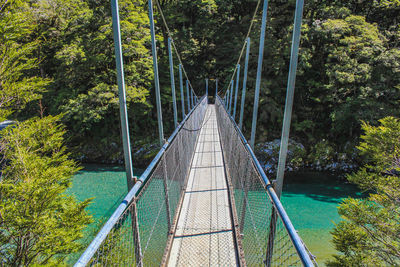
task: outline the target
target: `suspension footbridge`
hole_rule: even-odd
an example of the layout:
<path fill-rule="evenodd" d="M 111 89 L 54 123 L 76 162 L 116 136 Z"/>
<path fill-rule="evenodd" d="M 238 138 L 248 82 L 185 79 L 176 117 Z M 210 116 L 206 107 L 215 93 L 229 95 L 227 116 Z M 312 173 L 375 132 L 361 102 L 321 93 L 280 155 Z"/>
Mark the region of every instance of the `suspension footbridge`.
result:
<path fill-rule="evenodd" d="M 238 100 L 240 65 L 237 64 L 223 99 L 217 92 L 211 102 L 208 92 L 208 78 L 204 97 L 198 97 L 190 83 L 178 53 L 182 121 L 178 123 L 172 48 L 177 52 L 171 35 L 168 43 L 175 130 L 168 139 L 164 139 L 156 45 L 153 16 L 153 2 L 149 0 L 149 11 L 159 132 L 161 149 L 140 178 L 132 176 L 132 161 L 126 107 L 124 78 L 118 8 L 118 0 L 112 0 L 114 38 L 119 90 L 122 136 L 129 193 L 115 211 L 80 257 L 74 266 L 316 266 L 315 260 L 296 231 L 280 201 L 289 132 L 300 31 L 303 0 L 297 0 L 283 130 L 277 178 L 274 184 L 269 180 L 253 151 L 256 126 L 268 1 L 264 0 L 260 39 L 259 57 L 254 104 L 253 122 L 250 143 L 242 133 L 250 39 L 247 35 L 239 60 L 247 46 L 241 104 Z M 186 77 L 186 91 L 183 85 L 183 72 Z M 239 118 L 238 125 L 236 121 L 236 111 Z M 236 74 L 236 89 L 233 78 Z"/>

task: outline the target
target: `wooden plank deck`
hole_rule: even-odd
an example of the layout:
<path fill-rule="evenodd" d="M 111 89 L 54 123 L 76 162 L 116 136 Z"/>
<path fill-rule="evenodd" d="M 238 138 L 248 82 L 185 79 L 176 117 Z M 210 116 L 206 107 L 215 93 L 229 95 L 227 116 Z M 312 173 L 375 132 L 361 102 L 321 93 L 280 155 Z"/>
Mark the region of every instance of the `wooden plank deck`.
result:
<path fill-rule="evenodd" d="M 223 159 L 219 137 L 216 114 L 214 105 L 208 105 L 203 124 L 196 146 L 195 154 L 193 160 L 185 193 L 181 211 L 171 249 L 168 266 L 237 266 L 236 252 L 234 242 L 233 232 L 228 192 L 223 163 Z"/>

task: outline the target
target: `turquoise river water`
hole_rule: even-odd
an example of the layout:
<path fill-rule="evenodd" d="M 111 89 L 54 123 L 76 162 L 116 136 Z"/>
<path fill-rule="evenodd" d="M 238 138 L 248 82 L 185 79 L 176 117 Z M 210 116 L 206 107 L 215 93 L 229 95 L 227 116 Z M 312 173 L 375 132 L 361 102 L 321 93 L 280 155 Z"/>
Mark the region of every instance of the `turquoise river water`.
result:
<path fill-rule="evenodd" d="M 282 202 L 292 222 L 309 249 L 317 258 L 318 263 L 321 265 L 335 253 L 334 247 L 331 241 L 331 237 L 330 232 L 336 223 L 340 221 L 336 206 L 346 197 L 360 197 L 361 195 L 357 187 L 341 182 L 329 175 L 321 173 L 298 173 L 289 175 L 286 179 L 282 196 Z M 74 195 L 80 201 L 89 198 L 93 198 L 92 203 L 88 208 L 89 213 L 93 215 L 95 222 L 90 226 L 85 243 L 90 241 L 94 233 L 98 228 L 112 213 L 126 194 L 127 190 L 125 173 L 122 167 L 94 165 L 87 165 L 84 169 L 77 174 L 73 179 L 73 184 L 72 188 L 68 190 L 68 194 Z"/>

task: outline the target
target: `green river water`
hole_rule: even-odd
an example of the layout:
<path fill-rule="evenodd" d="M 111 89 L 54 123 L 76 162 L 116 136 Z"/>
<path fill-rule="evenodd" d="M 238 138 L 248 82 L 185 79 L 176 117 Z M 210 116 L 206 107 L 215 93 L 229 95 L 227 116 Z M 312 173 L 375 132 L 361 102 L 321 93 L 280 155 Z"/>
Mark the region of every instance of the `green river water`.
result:
<path fill-rule="evenodd" d="M 331 241 L 330 232 L 334 226 L 340 219 L 336 208 L 343 198 L 350 196 L 353 197 L 360 197 L 361 195 L 356 187 L 339 181 L 333 177 L 329 175 L 321 173 L 299 173 L 288 175 L 285 181 L 284 190 L 282 196 L 282 202 L 294 226 L 297 230 L 309 249 L 317 258 L 318 263 L 321 265 L 336 252 Z M 92 203 L 88 209 L 89 213 L 93 215 L 95 222 L 89 228 L 85 242 L 89 242 L 96 230 L 112 213 L 126 194 L 127 190 L 125 173 L 123 168 L 112 166 L 88 165 L 74 177 L 72 187 L 67 193 L 72 194 L 80 201 L 89 198 L 94 198 Z"/>

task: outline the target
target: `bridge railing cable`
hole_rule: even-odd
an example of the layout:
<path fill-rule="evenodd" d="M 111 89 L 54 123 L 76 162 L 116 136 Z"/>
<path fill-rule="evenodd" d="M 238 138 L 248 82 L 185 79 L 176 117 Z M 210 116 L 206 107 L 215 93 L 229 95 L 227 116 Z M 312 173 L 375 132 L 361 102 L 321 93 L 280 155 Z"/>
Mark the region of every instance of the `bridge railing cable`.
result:
<path fill-rule="evenodd" d="M 178 60 L 182 67 L 183 72 L 186 78 L 189 82 L 189 85 L 192 89 L 193 91 L 193 87 L 192 85 L 185 69 L 179 52 L 175 44 L 173 36 L 166 21 L 162 8 L 158 0 L 154 0 L 155 3 L 159 12 L 164 26 L 167 31 L 168 37 L 171 38 L 171 43 L 173 47 Z"/>
<path fill-rule="evenodd" d="M 199 133 L 198 129 L 202 127 L 207 105 L 207 100 L 205 95 L 179 125 L 172 135 L 165 143 L 157 155 L 129 192 L 125 198 L 95 237 L 91 243 L 74 266 L 160 266 L 166 259 L 167 251 L 172 240 L 174 229 L 176 225 L 178 212 L 181 202 L 197 139 Z"/>
<path fill-rule="evenodd" d="M 304 244 L 293 226 L 274 189 L 244 136 L 224 105 L 222 99 L 217 95 L 216 106 L 217 118 L 226 172 L 231 185 L 230 192 L 233 196 L 233 206 L 237 228 L 236 233 L 240 252 L 247 266 L 258 266 L 262 265 L 269 266 L 314 266 L 312 258 L 308 253 Z"/>
<path fill-rule="evenodd" d="M 221 91 L 227 91 L 229 88 L 230 84 L 233 80 L 237 70 L 239 69 L 237 67 L 240 63 L 247 44 L 249 40 L 250 35 L 255 21 L 256 21 L 257 14 L 261 3 L 261 0 L 258 0 L 253 16 L 250 23 L 248 31 L 245 38 L 244 37 L 244 42 L 241 48 L 237 62 L 236 62 L 234 70 L 230 79 L 225 89 Z"/>

